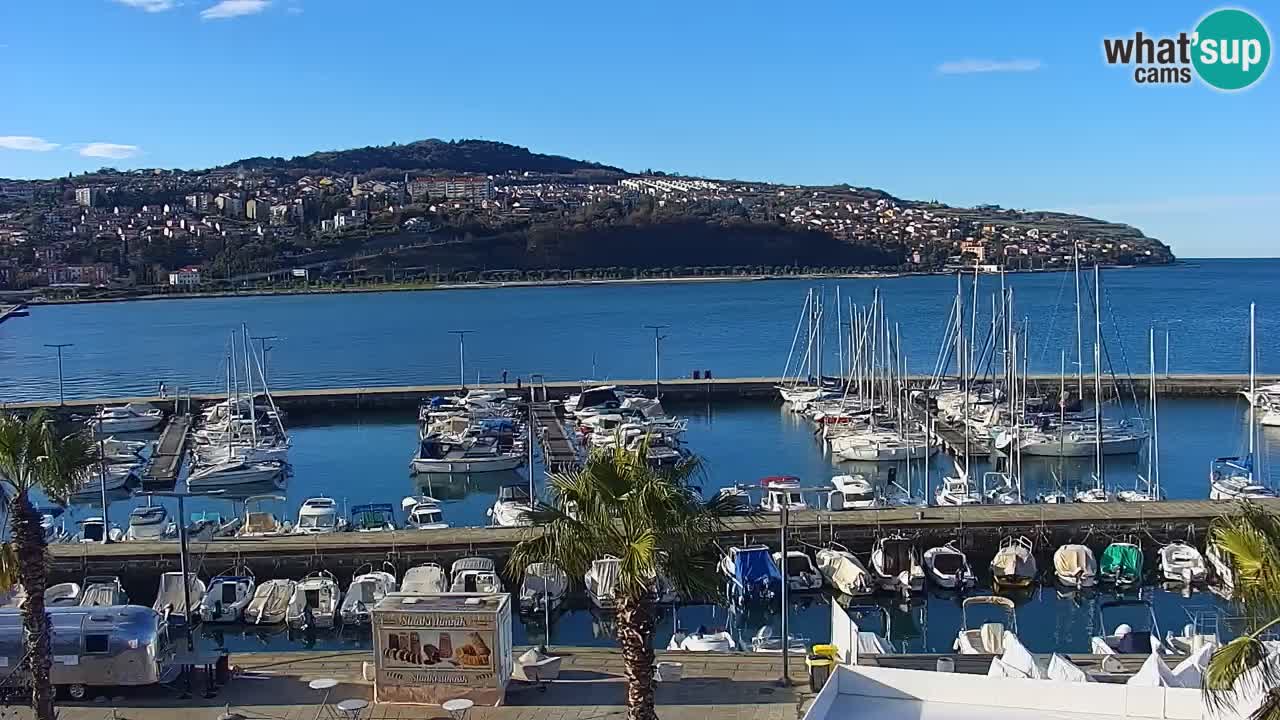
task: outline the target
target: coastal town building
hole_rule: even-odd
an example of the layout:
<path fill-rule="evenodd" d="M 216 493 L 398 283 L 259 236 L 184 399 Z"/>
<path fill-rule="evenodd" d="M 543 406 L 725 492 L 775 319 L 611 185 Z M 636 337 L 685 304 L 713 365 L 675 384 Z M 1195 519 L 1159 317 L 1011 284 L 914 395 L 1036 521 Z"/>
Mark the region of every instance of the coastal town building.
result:
<path fill-rule="evenodd" d="M 169 273 L 168 282 L 170 286 L 186 288 L 194 287 L 200 284 L 201 276 L 200 269 L 195 266 L 188 266 Z"/>
<path fill-rule="evenodd" d="M 75 192 L 76 203 L 81 206 L 88 207 L 97 207 L 101 194 L 100 190 L 95 187 L 84 187 L 78 188 Z"/>

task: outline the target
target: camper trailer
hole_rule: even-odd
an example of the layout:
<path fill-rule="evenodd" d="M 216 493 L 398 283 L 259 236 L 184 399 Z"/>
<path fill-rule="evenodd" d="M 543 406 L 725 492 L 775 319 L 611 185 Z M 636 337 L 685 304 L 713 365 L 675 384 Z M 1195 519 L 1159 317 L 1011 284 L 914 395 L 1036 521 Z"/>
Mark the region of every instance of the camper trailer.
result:
<path fill-rule="evenodd" d="M 173 661 L 173 653 L 165 623 L 154 610 L 139 606 L 123 605 L 106 607 L 50 607 L 52 664 L 51 679 L 53 684 L 73 699 L 84 699 L 90 687 L 108 687 L 150 685 L 174 680 L 180 669 Z M 0 666 L 13 670 L 24 654 L 22 613 L 15 610 L 0 610 Z M 3 681 L 10 685 L 26 683 L 27 679 L 22 673 L 9 672 Z"/>

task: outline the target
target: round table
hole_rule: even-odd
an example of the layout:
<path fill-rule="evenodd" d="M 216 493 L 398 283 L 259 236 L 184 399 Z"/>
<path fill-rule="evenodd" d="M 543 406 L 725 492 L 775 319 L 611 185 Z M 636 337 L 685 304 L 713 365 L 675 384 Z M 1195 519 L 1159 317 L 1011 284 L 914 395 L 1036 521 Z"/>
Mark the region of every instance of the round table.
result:
<path fill-rule="evenodd" d="M 357 720 L 361 712 L 368 706 L 368 701 L 361 699 L 348 699 L 337 703 L 336 708 L 349 720 Z"/>
<path fill-rule="evenodd" d="M 468 712 L 474 705 L 473 700 L 462 698 L 447 700 L 442 704 L 442 708 L 455 720 L 464 720 Z"/>
<path fill-rule="evenodd" d="M 327 704 L 331 690 L 339 684 L 336 679 L 328 678 L 319 678 L 309 682 L 308 687 L 314 690 L 323 690 L 325 694 L 315 716 L 317 720 L 321 717 Z"/>

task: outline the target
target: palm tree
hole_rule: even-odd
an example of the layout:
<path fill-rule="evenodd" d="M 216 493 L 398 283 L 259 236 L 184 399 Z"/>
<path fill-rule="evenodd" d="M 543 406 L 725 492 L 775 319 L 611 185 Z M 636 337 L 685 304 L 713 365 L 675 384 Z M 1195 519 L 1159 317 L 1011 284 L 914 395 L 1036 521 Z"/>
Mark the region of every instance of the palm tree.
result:
<path fill-rule="evenodd" d="M 513 577 L 523 577 L 525 569 L 534 562 L 554 562 L 571 577 L 582 579 L 595 560 L 610 555 L 621 559 L 616 588 L 616 636 L 626 667 L 628 720 L 656 720 L 654 692 L 655 579 L 667 578 L 682 597 L 715 597 L 719 590 L 714 556 L 708 552 L 718 531 L 724 528 L 724 516 L 736 511 L 737 499 L 719 499 L 704 503 L 688 480 L 700 472 L 700 461 L 692 458 L 671 469 L 655 470 L 645 460 L 647 447 L 632 452 L 621 448 L 594 451 L 582 469 L 549 476 L 550 505 L 540 505 L 529 515 L 536 527 L 530 528 L 514 549 L 507 568 Z"/>
<path fill-rule="evenodd" d="M 44 592 L 46 588 L 46 545 L 42 519 L 30 500 L 29 493 L 38 488 L 56 502 L 65 502 L 83 473 L 95 463 L 92 440 L 82 433 L 59 437 L 51 419 L 42 410 L 24 420 L 14 415 L 0 416 L 0 498 L 6 503 L 10 525 L 10 535 L 16 562 L 16 578 L 26 592 L 26 599 L 22 607 L 26 644 L 25 652 L 32 680 L 32 704 L 37 720 L 54 720 L 53 692 L 50 680 L 51 665 L 49 619 L 44 607 Z"/>
<path fill-rule="evenodd" d="M 1206 671 L 1203 688 L 1209 705 L 1214 708 L 1233 709 L 1238 702 L 1259 699 L 1259 705 L 1250 716 L 1252 720 L 1280 720 L 1280 667 L 1264 645 L 1263 640 L 1280 621 L 1280 517 L 1254 503 L 1242 502 L 1237 513 L 1216 518 L 1211 528 L 1210 539 L 1227 558 L 1233 571 L 1232 599 L 1245 619 L 1242 634 L 1214 653 Z"/>

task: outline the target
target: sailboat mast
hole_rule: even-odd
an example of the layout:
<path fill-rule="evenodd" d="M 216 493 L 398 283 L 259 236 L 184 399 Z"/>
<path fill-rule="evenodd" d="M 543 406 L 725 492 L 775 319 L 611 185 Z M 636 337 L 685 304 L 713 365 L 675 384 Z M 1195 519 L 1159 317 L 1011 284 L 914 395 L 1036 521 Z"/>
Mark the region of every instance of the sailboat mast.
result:
<path fill-rule="evenodd" d="M 1251 464 L 1255 450 L 1256 421 L 1255 410 L 1255 387 L 1256 383 L 1255 366 L 1256 362 L 1255 313 L 1255 303 L 1250 302 L 1249 329 L 1249 378 L 1248 447 Z"/>
<path fill-rule="evenodd" d="M 1095 381 L 1094 385 L 1096 470 L 1098 483 L 1100 488 L 1105 488 L 1103 476 L 1102 427 L 1101 361 L 1101 331 L 1100 308 L 1100 275 L 1099 266 L 1095 263 L 1094 282 L 1094 304 L 1095 326 L 1094 361 L 1094 369 Z"/>
<path fill-rule="evenodd" d="M 1077 240 L 1073 247 L 1073 256 L 1076 302 L 1076 338 L 1077 352 L 1076 356 L 1077 368 L 1077 396 L 1083 403 L 1083 389 L 1082 310 L 1078 242 Z"/>
<path fill-rule="evenodd" d="M 242 341 L 246 366 L 245 373 L 245 382 L 249 405 L 251 436 L 251 448 L 257 449 L 256 420 L 256 404 L 252 386 L 251 357 L 247 325 L 242 322 Z"/>
<path fill-rule="evenodd" d="M 844 359 L 844 345 L 841 312 L 841 302 L 840 285 L 836 286 L 836 331 L 838 346 L 838 361 L 840 369 L 839 374 L 843 376 L 846 370 Z"/>
<path fill-rule="evenodd" d="M 1152 423 L 1152 435 L 1147 450 L 1147 474 L 1148 490 L 1155 499 L 1159 499 L 1158 488 L 1155 478 L 1156 457 L 1155 433 L 1154 429 L 1156 420 L 1157 402 L 1155 361 L 1155 331 L 1153 325 L 1149 330 L 1149 400 Z"/>

